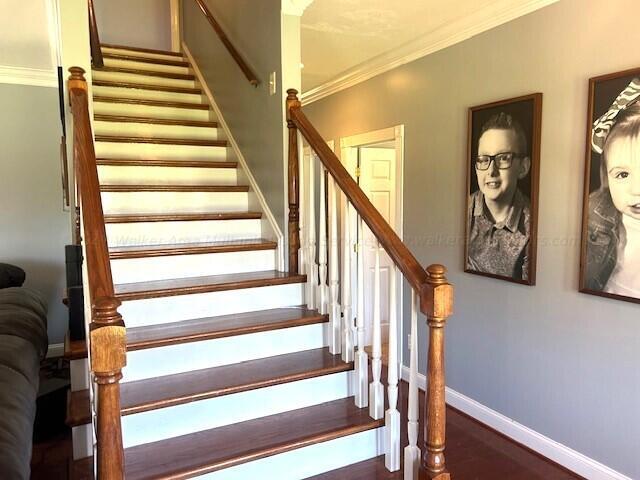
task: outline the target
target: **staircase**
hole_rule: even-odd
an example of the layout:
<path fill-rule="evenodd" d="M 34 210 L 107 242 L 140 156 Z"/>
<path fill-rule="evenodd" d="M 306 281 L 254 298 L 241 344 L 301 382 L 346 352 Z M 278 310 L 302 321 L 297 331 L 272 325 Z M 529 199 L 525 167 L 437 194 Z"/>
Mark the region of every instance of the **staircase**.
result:
<path fill-rule="evenodd" d="M 384 419 L 375 420 L 354 404 L 354 364 L 329 353 L 328 316 L 306 307 L 306 275 L 278 270 L 281 246 L 262 207 L 250 174 L 235 157 L 190 64 L 181 54 L 103 45 L 104 68 L 92 72 L 95 153 L 115 297 L 123 303 L 118 309 L 126 325 L 126 365 L 120 385 L 120 407 L 126 479 L 202 478 L 228 480 L 267 479 L 304 479 L 384 454 Z M 71 360 L 72 390 L 69 398 L 68 421 L 73 428 L 75 471 L 92 465 L 96 403 L 89 377 L 86 342 L 68 342 L 66 355 Z"/>

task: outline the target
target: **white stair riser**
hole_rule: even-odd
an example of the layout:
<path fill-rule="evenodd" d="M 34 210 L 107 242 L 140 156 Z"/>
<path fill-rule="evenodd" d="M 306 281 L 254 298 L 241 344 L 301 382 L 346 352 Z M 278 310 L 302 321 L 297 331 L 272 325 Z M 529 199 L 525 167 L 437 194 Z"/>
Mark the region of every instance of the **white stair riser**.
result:
<path fill-rule="evenodd" d="M 303 289 L 303 283 L 259 287 L 250 289 L 227 290 L 215 292 L 146 299 L 125 301 L 119 309 L 128 327 L 132 327 L 161 324 L 185 320 L 240 313 L 298 305 L 304 304 Z"/>
<path fill-rule="evenodd" d="M 275 250 L 258 250 L 252 251 L 216 253 L 125 259 L 115 259 L 111 261 L 112 274 L 114 283 L 119 284 L 177 278 L 181 278 L 272 270 L 276 269 Z"/>
<path fill-rule="evenodd" d="M 333 470 L 373 458 L 384 454 L 384 427 L 362 432 L 278 454 L 199 476 L 193 477 L 203 480 L 235 480 L 258 479 L 301 480 Z"/>
<path fill-rule="evenodd" d="M 248 192 L 103 192 L 101 196 L 105 214 L 150 213 L 204 213 L 213 211 L 218 212 L 248 212 Z"/>
<path fill-rule="evenodd" d="M 237 168 L 210 168 L 186 167 L 128 166 L 101 165 L 98 170 L 101 185 L 216 185 L 233 186 L 237 185 Z"/>
<path fill-rule="evenodd" d="M 159 59 L 174 60 L 184 60 L 184 58 L 177 56 L 154 53 L 136 51 L 124 49 L 108 47 L 102 47 L 102 52 L 105 53 L 133 56 L 143 58 Z"/>
<path fill-rule="evenodd" d="M 160 64 L 118 59 L 108 58 L 104 58 L 104 65 L 108 67 L 125 68 L 130 69 L 143 70 L 155 72 L 163 72 L 181 74 L 190 74 L 192 73 L 188 67 Z"/>
<path fill-rule="evenodd" d="M 130 143 L 104 142 L 95 142 L 95 149 L 98 158 L 125 159 L 183 160 L 200 160 L 225 161 L 227 156 L 227 147 L 182 145 L 160 144 Z"/>
<path fill-rule="evenodd" d="M 140 117 L 148 117 L 177 120 L 214 121 L 215 116 L 212 110 L 206 110 L 190 108 L 183 108 L 159 106 L 152 106 L 139 104 L 123 103 L 115 103 L 98 101 L 93 104 L 95 114 L 110 115 L 116 115 Z"/>
<path fill-rule="evenodd" d="M 153 442 L 219 427 L 316 405 L 345 398 L 351 395 L 350 386 L 352 384 L 351 371 L 332 374 L 219 397 L 141 413 L 122 417 L 123 441 L 125 448 Z"/>
<path fill-rule="evenodd" d="M 110 246 L 124 246 L 187 243 L 229 241 L 243 239 L 256 239 L 261 237 L 261 219 L 243 219 L 238 220 L 185 221 L 159 222 L 142 222 L 111 224 L 106 224 L 107 241 Z"/>
<path fill-rule="evenodd" d="M 196 94 L 143 89 L 103 86 L 93 86 L 93 95 L 118 98 L 130 98 L 150 100 L 165 101 L 182 102 L 198 104 L 207 104 L 207 99 L 204 95 Z"/>
<path fill-rule="evenodd" d="M 127 351 L 127 365 L 123 370 L 123 382 L 127 382 L 215 367 L 313 349 L 327 347 L 326 324 L 322 323 L 221 338 L 131 351 Z M 127 317 L 123 316 L 126 322 Z"/>
<path fill-rule="evenodd" d="M 177 79 L 159 77 L 147 75 L 136 74 L 116 72 L 109 72 L 96 70 L 92 70 L 92 78 L 95 80 L 99 80 L 119 82 L 136 83 L 155 85 L 172 86 L 188 88 L 195 88 L 196 84 L 195 80 Z"/>
<path fill-rule="evenodd" d="M 72 436 L 73 460 L 79 460 L 93 455 L 93 437 L 91 424 L 84 425 L 78 426 L 72 428 Z"/>
<path fill-rule="evenodd" d="M 126 136 L 133 137 L 142 137 L 165 138 L 206 140 L 218 140 L 218 129 L 216 128 L 153 124 L 126 122 L 114 122 L 94 121 L 94 131 L 96 135 Z"/>

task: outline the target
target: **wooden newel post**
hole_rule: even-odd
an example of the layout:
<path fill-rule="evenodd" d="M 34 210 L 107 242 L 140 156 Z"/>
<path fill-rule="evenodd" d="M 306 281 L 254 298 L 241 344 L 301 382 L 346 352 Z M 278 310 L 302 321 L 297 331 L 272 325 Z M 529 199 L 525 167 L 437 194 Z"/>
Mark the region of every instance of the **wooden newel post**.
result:
<path fill-rule="evenodd" d="M 288 226 L 289 248 L 289 273 L 298 273 L 298 252 L 300 248 L 299 215 L 299 155 L 297 129 L 294 123 L 291 119 L 291 108 L 300 108 L 301 104 L 297 96 L 298 91 L 294 89 L 288 89 L 286 102 L 287 124 L 289 131 L 288 156 L 288 195 L 289 209 Z"/>
<path fill-rule="evenodd" d="M 445 366 L 444 350 L 445 342 L 444 329 L 447 318 L 453 313 L 453 286 L 446 281 L 446 268 L 441 265 L 431 265 L 426 269 L 429 277 L 421 292 L 421 312 L 426 315 L 429 329 L 429 340 L 427 374 L 427 396 L 425 406 L 424 446 L 420 472 L 420 477 L 429 479 L 448 480 L 450 476 L 446 469 L 444 452 L 446 439 Z"/>

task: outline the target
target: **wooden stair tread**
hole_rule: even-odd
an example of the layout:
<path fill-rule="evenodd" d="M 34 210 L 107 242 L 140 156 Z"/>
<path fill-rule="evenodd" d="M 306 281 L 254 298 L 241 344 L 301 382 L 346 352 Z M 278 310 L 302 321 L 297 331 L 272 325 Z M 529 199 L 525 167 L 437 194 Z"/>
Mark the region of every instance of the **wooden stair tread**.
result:
<path fill-rule="evenodd" d="M 140 282 L 114 285 L 116 297 L 123 301 L 202 293 L 287 284 L 306 282 L 306 275 L 294 274 L 273 270 L 269 271 L 238 273 L 174 279 Z"/>
<path fill-rule="evenodd" d="M 189 68 L 190 65 L 188 61 L 180 59 L 172 60 L 159 58 L 143 57 L 139 56 L 116 53 L 107 52 L 103 54 L 103 58 L 108 59 L 131 61 L 154 64 L 163 65 L 183 67 Z"/>
<path fill-rule="evenodd" d="M 206 161 L 208 160 L 172 160 L 142 159 L 118 159 L 98 158 L 96 161 L 97 165 L 108 166 L 138 166 L 161 167 L 181 167 L 204 168 L 237 168 L 238 162 Z"/>
<path fill-rule="evenodd" d="M 315 476 L 307 478 L 306 480 L 403 480 L 404 476 L 403 469 L 396 472 L 389 472 L 385 465 L 385 457 L 384 455 L 353 464 Z"/>
<path fill-rule="evenodd" d="M 204 110 L 209 110 L 209 104 L 185 102 L 143 99 L 137 98 L 114 97 L 94 95 L 93 102 L 112 103 L 127 104 L 151 106 L 187 109 Z"/>
<path fill-rule="evenodd" d="M 108 48 L 122 50 L 127 50 L 137 52 L 149 53 L 163 55 L 183 57 L 182 53 L 178 52 L 169 51 L 154 49 L 113 44 L 101 42 L 100 44 L 101 48 Z M 103 55 L 108 53 L 109 52 L 104 52 Z"/>
<path fill-rule="evenodd" d="M 223 213 L 183 214 L 120 214 L 104 215 L 105 224 L 116 223 L 160 222 L 167 221 L 199 221 L 222 220 L 260 219 L 262 216 L 261 212 L 221 212 Z"/>
<path fill-rule="evenodd" d="M 352 370 L 354 364 L 342 362 L 340 356 L 330 355 L 328 348 L 321 348 L 216 367 L 125 383 L 121 383 L 121 407 L 122 415 L 128 415 L 241 392 Z M 71 393 L 67 419 L 67 423 L 72 427 L 90 422 L 89 389 Z"/>
<path fill-rule="evenodd" d="M 166 78 L 184 80 L 195 80 L 195 76 L 192 74 L 182 74 L 167 72 L 162 72 L 129 68 L 111 67 L 105 66 L 99 69 L 95 69 L 99 72 L 120 73 L 125 73 L 137 75 Z"/>
<path fill-rule="evenodd" d="M 137 258 L 180 255 L 232 252 L 263 250 L 269 250 L 277 248 L 277 243 L 263 239 L 250 239 L 244 240 L 193 243 L 151 245 L 115 247 L 109 249 L 111 259 Z"/>
<path fill-rule="evenodd" d="M 243 192 L 249 192 L 249 186 L 217 185 L 100 185 L 101 192 L 119 193 L 130 192 L 215 192 L 220 193 Z"/>
<path fill-rule="evenodd" d="M 383 426 L 384 421 L 370 419 L 367 409 L 358 409 L 354 404 L 353 397 L 331 402 L 183 436 L 130 448 L 125 450 L 126 475 L 128 480 L 151 478 L 186 478 L 191 475 L 199 475 L 326 441 Z"/>
<path fill-rule="evenodd" d="M 138 123 L 151 124 L 195 127 L 218 128 L 218 123 L 214 121 L 180 120 L 182 119 L 168 119 L 148 117 L 129 116 L 119 115 L 114 115 L 94 114 L 94 121 L 124 123 Z"/>
<path fill-rule="evenodd" d="M 182 87 L 162 85 L 147 84 L 143 84 L 132 82 L 101 80 L 93 80 L 92 83 L 93 86 L 107 87 L 151 90 L 178 93 L 195 94 L 202 95 L 202 89 L 195 87 Z"/>
<path fill-rule="evenodd" d="M 87 349 L 86 340 L 79 340 L 71 341 L 68 332 L 65 337 L 64 346 L 64 358 L 67 360 L 74 360 L 79 359 L 86 358 L 87 354 Z"/>
<path fill-rule="evenodd" d="M 120 136 L 112 135 L 95 135 L 95 141 L 98 142 L 123 143 L 137 143 L 154 144 L 171 145 L 198 146 L 227 147 L 227 140 L 213 140 L 191 139 L 170 138 L 154 137 Z"/>

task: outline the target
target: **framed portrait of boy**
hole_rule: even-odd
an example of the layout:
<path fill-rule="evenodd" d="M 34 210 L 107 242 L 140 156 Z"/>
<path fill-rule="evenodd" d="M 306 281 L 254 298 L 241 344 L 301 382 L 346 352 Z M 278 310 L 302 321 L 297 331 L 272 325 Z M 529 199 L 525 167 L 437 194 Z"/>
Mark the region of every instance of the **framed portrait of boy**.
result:
<path fill-rule="evenodd" d="M 536 275 L 537 229 L 542 93 L 528 95 L 469 108 L 468 116 L 467 183 L 465 192 L 467 200 L 464 259 L 466 272 L 505 280 L 527 285 L 535 285 Z"/>
<path fill-rule="evenodd" d="M 591 78 L 589 82 L 586 158 L 583 207 L 580 273 L 580 292 L 640 303 L 640 68 Z"/>

